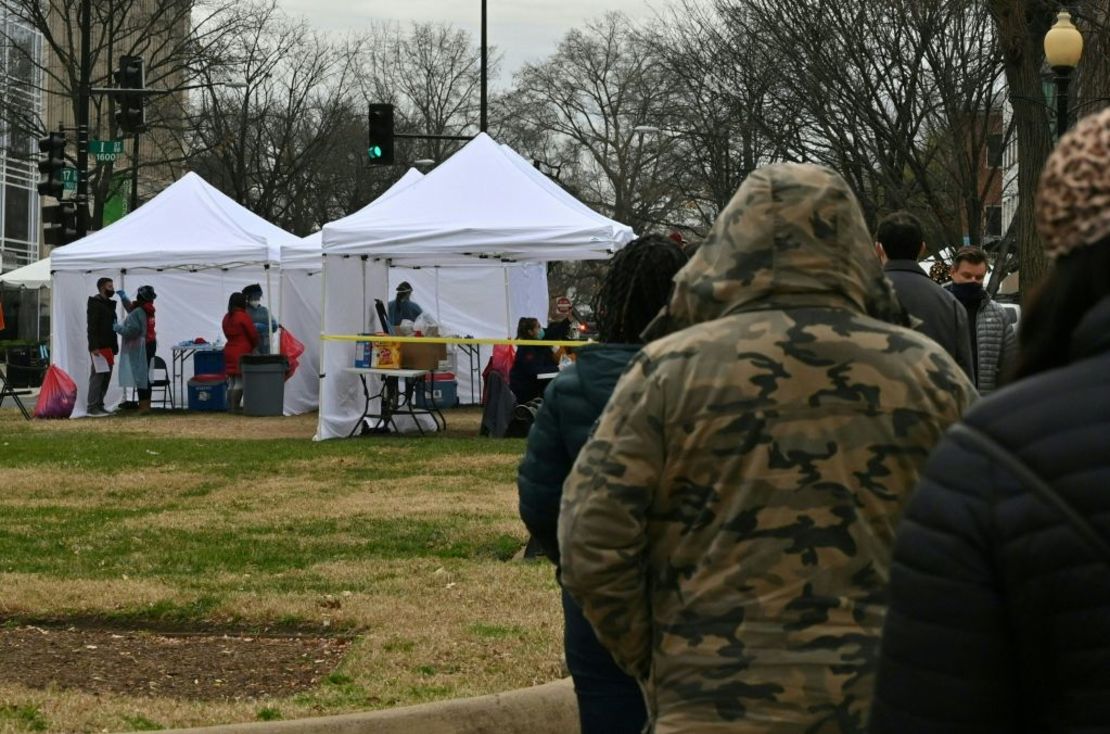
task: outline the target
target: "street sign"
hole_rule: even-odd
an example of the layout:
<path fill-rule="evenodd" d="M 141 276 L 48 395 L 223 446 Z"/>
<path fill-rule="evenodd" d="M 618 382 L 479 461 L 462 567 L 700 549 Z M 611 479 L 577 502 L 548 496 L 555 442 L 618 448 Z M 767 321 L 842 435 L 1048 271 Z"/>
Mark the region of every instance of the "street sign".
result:
<path fill-rule="evenodd" d="M 555 304 L 555 310 L 557 314 L 565 316 L 570 314 L 572 310 L 572 303 L 570 299 L 564 296 L 556 299 Z"/>
<path fill-rule="evenodd" d="M 63 179 L 64 191 L 72 191 L 76 193 L 78 181 L 78 172 L 76 168 L 72 167 L 65 167 L 63 170 Z"/>
<path fill-rule="evenodd" d="M 124 146 L 124 142 L 121 138 L 116 140 L 89 140 L 88 147 L 88 154 L 97 161 L 104 162 L 114 162 L 123 154 Z"/>

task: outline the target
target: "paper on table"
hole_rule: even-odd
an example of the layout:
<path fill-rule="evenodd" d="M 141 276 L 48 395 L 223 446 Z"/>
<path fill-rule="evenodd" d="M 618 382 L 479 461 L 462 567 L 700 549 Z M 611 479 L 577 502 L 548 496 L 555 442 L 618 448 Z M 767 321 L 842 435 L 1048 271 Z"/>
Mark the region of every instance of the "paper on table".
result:
<path fill-rule="evenodd" d="M 110 372 L 111 368 L 106 358 L 101 354 L 97 353 L 92 355 L 93 368 L 95 373 L 106 373 Z"/>

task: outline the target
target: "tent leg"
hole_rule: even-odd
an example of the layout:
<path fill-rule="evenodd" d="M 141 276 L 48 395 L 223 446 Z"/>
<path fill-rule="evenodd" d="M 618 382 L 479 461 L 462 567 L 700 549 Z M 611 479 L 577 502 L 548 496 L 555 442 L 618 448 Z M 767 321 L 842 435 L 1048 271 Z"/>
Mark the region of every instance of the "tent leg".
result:
<path fill-rule="evenodd" d="M 318 416 L 317 441 L 323 436 L 323 426 L 325 414 L 324 387 L 327 341 L 323 337 L 327 330 L 326 312 L 327 296 L 327 262 L 326 255 L 322 255 L 321 280 L 321 294 L 320 339 L 320 343 L 318 359 Z"/>
<path fill-rule="evenodd" d="M 273 312 L 271 296 L 271 269 L 269 264 L 265 265 L 266 281 L 266 297 L 268 318 L 267 325 L 269 353 L 274 354 L 273 333 L 273 320 L 272 316 Z"/>
<path fill-rule="evenodd" d="M 503 265 L 504 290 L 505 298 L 505 310 L 507 338 L 511 339 L 515 337 L 515 332 L 512 327 L 511 318 L 510 288 L 509 279 L 509 275 L 507 266 Z"/>

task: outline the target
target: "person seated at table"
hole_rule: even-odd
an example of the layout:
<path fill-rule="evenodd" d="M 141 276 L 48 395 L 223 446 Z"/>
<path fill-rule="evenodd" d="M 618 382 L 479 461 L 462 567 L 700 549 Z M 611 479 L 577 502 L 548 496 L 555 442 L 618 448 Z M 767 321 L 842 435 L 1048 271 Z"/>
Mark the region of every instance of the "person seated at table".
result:
<path fill-rule="evenodd" d="M 257 328 L 247 312 L 247 297 L 241 292 L 235 292 L 229 297 L 228 310 L 222 321 L 222 330 L 228 341 L 224 348 L 225 370 L 229 378 L 228 401 L 228 409 L 232 412 L 239 412 L 243 393 L 243 381 L 240 365 L 241 358 L 254 352 L 261 342 Z"/>
<path fill-rule="evenodd" d="M 518 346 L 514 363 L 510 373 L 510 387 L 518 405 L 527 403 L 542 396 L 546 383 L 538 379 L 539 374 L 556 372 L 559 368 L 551 347 L 535 345 Z M 546 334 L 538 319 L 526 317 L 519 320 L 516 339 L 521 340 L 543 340 Z"/>

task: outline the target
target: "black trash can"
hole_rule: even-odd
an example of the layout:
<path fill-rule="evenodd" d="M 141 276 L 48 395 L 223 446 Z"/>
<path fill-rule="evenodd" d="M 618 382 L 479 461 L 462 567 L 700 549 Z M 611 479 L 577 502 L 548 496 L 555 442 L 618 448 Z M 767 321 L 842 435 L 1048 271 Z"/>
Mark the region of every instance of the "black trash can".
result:
<path fill-rule="evenodd" d="M 283 415 L 285 373 L 289 367 L 284 355 L 244 355 L 239 362 L 243 380 L 243 414 L 254 416 L 279 416 Z"/>

